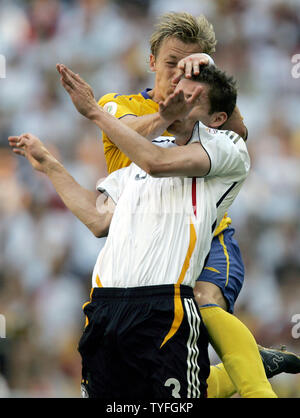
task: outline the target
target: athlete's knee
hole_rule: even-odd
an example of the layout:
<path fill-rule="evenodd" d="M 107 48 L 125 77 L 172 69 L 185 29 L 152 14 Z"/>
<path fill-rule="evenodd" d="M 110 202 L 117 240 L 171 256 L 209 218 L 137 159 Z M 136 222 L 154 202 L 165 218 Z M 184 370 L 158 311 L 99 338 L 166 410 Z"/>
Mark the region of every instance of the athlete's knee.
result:
<path fill-rule="evenodd" d="M 227 311 L 228 309 L 227 303 L 221 290 L 219 287 L 209 282 L 205 282 L 197 281 L 194 290 L 194 296 L 197 303 L 199 307 L 210 304 L 214 304 L 219 306 Z"/>

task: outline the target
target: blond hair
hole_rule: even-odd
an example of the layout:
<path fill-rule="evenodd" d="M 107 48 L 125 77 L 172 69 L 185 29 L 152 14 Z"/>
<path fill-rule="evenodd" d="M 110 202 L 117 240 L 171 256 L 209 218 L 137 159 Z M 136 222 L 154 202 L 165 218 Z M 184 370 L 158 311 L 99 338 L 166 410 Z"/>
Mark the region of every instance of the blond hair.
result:
<path fill-rule="evenodd" d="M 175 37 L 185 43 L 199 44 L 199 51 L 209 54 L 213 53 L 217 42 L 215 37 L 215 33 L 212 24 L 210 24 L 204 15 L 202 15 L 195 17 L 188 13 L 184 12 L 179 13 L 175 12 L 171 12 L 165 14 L 160 17 L 158 22 L 155 26 L 155 29 L 151 36 L 150 41 L 151 53 L 156 57 L 159 51 L 160 46 L 165 39 L 171 37 Z"/>

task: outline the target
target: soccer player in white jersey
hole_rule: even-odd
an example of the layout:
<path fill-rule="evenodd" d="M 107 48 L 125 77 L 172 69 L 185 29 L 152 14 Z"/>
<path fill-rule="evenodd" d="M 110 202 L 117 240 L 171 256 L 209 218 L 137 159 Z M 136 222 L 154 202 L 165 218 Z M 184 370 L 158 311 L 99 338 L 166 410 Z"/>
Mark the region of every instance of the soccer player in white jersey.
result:
<path fill-rule="evenodd" d="M 260 376 L 265 373 L 269 378 L 282 372 L 300 373 L 300 358 L 284 350 L 271 350 L 257 345 L 254 337 L 246 326 L 234 314 L 234 306 L 244 281 L 244 265 L 238 242 L 234 239 L 235 230 L 229 217 L 226 213 L 220 224 L 216 227 L 206 265 L 197 280 L 194 289 L 195 298 L 199 307 L 203 321 L 208 331 L 211 345 L 218 353 L 221 362 L 210 367 L 207 394 L 209 398 L 231 397 L 236 392 L 243 397 L 259 393 L 263 396 Z M 159 103 L 172 93 L 182 74 L 189 78 L 192 73 L 199 74 L 200 66 L 213 61 L 207 54 L 211 54 L 215 51 L 216 40 L 213 27 L 203 15 L 197 17 L 185 12 L 178 13 L 170 12 L 159 17 L 150 38 L 149 69 L 154 73 L 153 85 L 139 93 L 123 94 L 119 92 L 108 93 L 101 97 L 98 104 L 125 124 L 150 140 L 160 135 L 171 135 L 165 130 L 165 121 L 160 119 Z M 102 138 L 106 164 L 108 173 L 130 165 L 131 161 L 103 131 Z M 221 128 L 236 132 L 246 140 L 247 131 L 237 106 L 233 113 Z"/>
<path fill-rule="evenodd" d="M 94 268 L 91 301 L 84 306 L 87 324 L 79 345 L 83 363 L 83 380 L 85 391 L 91 397 L 130 398 L 205 397 L 209 364 L 207 350 L 208 336 L 193 296 L 195 282 L 205 264 L 215 228 L 238 193 L 248 173 L 250 164 L 248 152 L 243 139 L 232 132 L 215 130 L 225 122 L 235 107 L 236 89 L 230 78 L 214 67 L 205 68 L 197 80 L 181 79 L 173 95 L 159 105 L 169 130 L 177 139 L 162 137 L 155 141 L 161 144 L 168 144 L 167 148 L 154 145 L 99 107 L 90 88 L 80 77 L 64 67 L 62 73 L 63 83 L 78 111 L 90 119 L 105 132 L 134 163 L 109 175 L 97 188 L 105 198 L 100 211 L 95 210 L 95 197 L 78 185 L 75 181 L 35 137 L 28 135 L 10 138 L 10 144 L 16 152 L 27 157 L 35 169 L 45 172 L 68 207 L 98 236 L 104 236 L 109 231 L 107 239 Z M 211 101 L 210 90 L 212 86 L 222 92 L 219 102 Z M 269 397 L 276 397 L 265 376 L 265 386 L 269 391 Z M 113 202 L 114 214 L 104 209 L 108 202 Z"/>

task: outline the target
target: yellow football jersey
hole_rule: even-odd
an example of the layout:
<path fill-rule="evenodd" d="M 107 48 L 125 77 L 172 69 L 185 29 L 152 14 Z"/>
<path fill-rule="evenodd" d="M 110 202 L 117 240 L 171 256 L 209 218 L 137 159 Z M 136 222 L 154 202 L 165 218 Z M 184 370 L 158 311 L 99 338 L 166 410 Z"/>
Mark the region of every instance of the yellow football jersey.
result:
<path fill-rule="evenodd" d="M 136 95 L 121 95 L 114 93 L 107 94 L 100 99 L 98 103 L 101 106 L 109 113 L 120 119 L 123 117 L 128 115 L 141 116 L 148 114 L 156 113 L 159 108 L 158 104 L 149 98 L 146 90 Z M 111 142 L 107 135 L 103 131 L 102 136 L 107 169 L 109 174 L 121 168 L 128 166 L 131 162 L 127 156 L 119 150 L 113 142 Z"/>
<path fill-rule="evenodd" d="M 128 115 L 141 116 L 158 112 L 159 108 L 158 103 L 154 102 L 149 96 L 147 92 L 151 89 L 147 89 L 138 94 L 128 95 L 122 95 L 115 93 L 110 93 L 105 95 L 99 100 L 98 104 L 102 107 L 109 113 L 120 119 L 123 117 Z M 131 161 L 124 153 L 120 151 L 114 143 L 113 143 L 103 131 L 102 137 L 107 168 L 109 174 L 119 169 L 130 165 Z M 231 220 L 226 213 L 216 230 L 214 235 L 219 235 L 231 222 Z M 164 135 L 170 135 L 166 131 Z"/>

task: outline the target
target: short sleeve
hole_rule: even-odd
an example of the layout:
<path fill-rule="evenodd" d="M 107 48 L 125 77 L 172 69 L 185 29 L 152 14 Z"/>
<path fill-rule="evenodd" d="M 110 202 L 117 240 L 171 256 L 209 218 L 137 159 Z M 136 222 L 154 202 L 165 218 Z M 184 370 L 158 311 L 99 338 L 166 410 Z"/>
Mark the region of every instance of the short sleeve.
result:
<path fill-rule="evenodd" d="M 210 172 L 205 176 L 231 176 L 237 181 L 244 179 L 248 174 L 250 167 L 250 159 L 245 142 L 239 135 L 232 131 L 219 130 L 210 128 L 198 121 L 194 128 L 192 136 L 188 143 L 199 142 L 205 150 L 209 157 L 211 164 Z"/>
<path fill-rule="evenodd" d="M 130 97 L 122 95 L 115 93 L 111 93 L 104 95 L 98 102 L 98 104 L 106 111 L 117 118 L 121 118 L 127 115 L 131 115 L 138 116 L 133 112 L 132 107 L 130 101 Z"/>
<path fill-rule="evenodd" d="M 129 166 L 115 171 L 109 175 L 103 180 L 101 180 L 97 183 L 96 188 L 98 191 L 104 193 L 109 196 L 113 200 L 116 205 L 125 187 L 130 175 L 131 171 L 131 166 Z"/>

